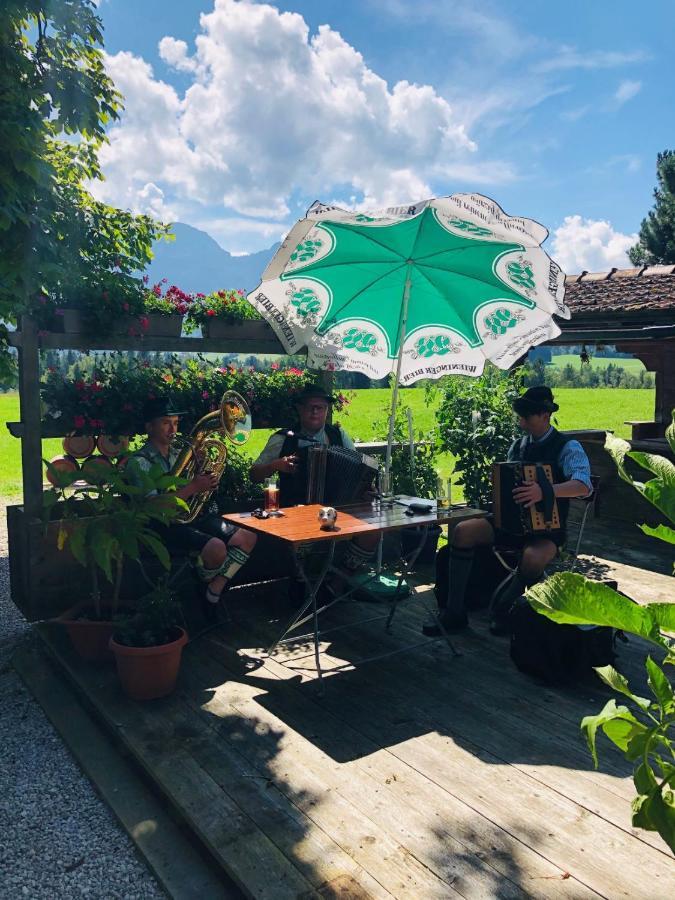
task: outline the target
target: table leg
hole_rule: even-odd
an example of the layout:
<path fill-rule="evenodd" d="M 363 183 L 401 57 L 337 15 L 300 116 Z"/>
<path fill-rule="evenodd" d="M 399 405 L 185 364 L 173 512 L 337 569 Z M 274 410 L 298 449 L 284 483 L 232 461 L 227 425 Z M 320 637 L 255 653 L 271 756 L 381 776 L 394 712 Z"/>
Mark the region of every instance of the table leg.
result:
<path fill-rule="evenodd" d="M 269 648 L 266 654 L 271 655 L 279 644 L 286 636 L 300 621 L 311 606 L 312 610 L 314 651 L 315 662 L 319 684 L 318 690 L 319 694 L 323 694 L 324 690 L 320 656 L 318 616 L 319 612 L 317 601 L 318 593 L 325 578 L 333 563 L 336 541 L 332 539 L 328 544 L 328 551 L 320 572 L 313 585 L 310 581 L 306 573 L 301 559 L 297 559 L 297 569 L 308 590 L 308 596 L 300 611 L 295 614 L 288 623 L 284 630 Z"/>

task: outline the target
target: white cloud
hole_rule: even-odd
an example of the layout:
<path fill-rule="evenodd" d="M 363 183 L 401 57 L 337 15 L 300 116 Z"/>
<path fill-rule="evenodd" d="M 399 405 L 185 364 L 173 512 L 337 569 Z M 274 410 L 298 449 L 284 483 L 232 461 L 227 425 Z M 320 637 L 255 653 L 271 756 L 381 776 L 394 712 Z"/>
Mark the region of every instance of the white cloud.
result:
<path fill-rule="evenodd" d="M 188 47 L 185 41 L 168 36 L 164 36 L 159 43 L 159 53 L 161 58 L 169 65 L 179 70 L 191 72 L 194 72 L 198 69 L 196 61 L 188 56 Z"/>
<path fill-rule="evenodd" d="M 627 253 L 628 249 L 638 240 L 638 234 L 626 234 L 616 231 L 608 221 L 583 218 L 579 214 L 565 217 L 562 225 L 553 233 L 551 251 L 551 255 L 568 274 L 577 274 L 584 270 L 591 272 L 607 271 L 613 267 L 624 268 L 631 266 Z"/>
<path fill-rule="evenodd" d="M 564 46 L 547 58 L 540 61 L 534 66 L 534 70 L 541 73 L 562 70 L 580 69 L 584 70 L 607 69 L 645 61 L 648 57 L 642 50 L 625 51 L 581 50 L 575 47 Z"/>
<path fill-rule="evenodd" d="M 614 99 L 618 105 L 622 105 L 637 95 L 640 91 L 642 87 L 641 81 L 624 80 L 619 85 L 614 95 Z"/>
<path fill-rule="evenodd" d="M 511 166 L 499 160 L 478 161 L 464 123 L 432 86 L 401 81 L 390 85 L 366 64 L 361 54 L 327 24 L 311 35 L 303 16 L 245 0 L 215 0 L 213 12 L 200 16 L 201 29 L 191 55 L 187 43 L 166 35 L 158 46 L 163 61 L 192 77 L 184 95 L 155 77 L 149 63 L 125 51 L 107 59 L 108 70 L 125 97 L 125 111 L 120 122 L 110 129 L 110 144 L 100 152 L 107 182 L 94 188 L 99 196 L 138 209 L 146 186 L 152 183 L 176 206 L 213 206 L 240 216 L 286 219 L 297 196 L 323 197 L 356 193 L 374 205 L 429 196 L 433 185 L 468 174 L 476 183 L 496 183 L 514 178 Z"/>

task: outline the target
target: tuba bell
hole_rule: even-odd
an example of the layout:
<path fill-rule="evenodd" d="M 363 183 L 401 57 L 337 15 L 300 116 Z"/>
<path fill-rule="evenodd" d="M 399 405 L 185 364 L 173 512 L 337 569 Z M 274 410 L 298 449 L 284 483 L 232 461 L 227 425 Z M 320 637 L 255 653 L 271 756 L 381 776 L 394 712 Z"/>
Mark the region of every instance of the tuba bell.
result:
<path fill-rule="evenodd" d="M 191 480 L 196 476 L 204 474 L 214 474 L 219 482 L 226 467 L 227 455 L 227 444 L 225 438 L 237 446 L 242 445 L 249 439 L 252 425 L 250 410 L 245 400 L 236 391 L 226 391 L 221 398 L 219 408 L 203 416 L 194 426 L 188 438 L 175 437 L 174 441 L 181 449 L 170 473 Z M 194 495 L 187 500 L 188 510 L 180 513 L 176 520 L 179 524 L 189 524 L 197 518 L 214 493 L 212 489 Z"/>

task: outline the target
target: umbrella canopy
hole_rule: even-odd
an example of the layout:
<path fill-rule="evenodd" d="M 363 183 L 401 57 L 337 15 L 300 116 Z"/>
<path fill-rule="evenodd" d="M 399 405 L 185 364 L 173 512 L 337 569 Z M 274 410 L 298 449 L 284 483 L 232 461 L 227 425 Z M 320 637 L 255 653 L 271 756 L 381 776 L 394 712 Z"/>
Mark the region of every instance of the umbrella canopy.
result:
<path fill-rule="evenodd" d="M 478 194 L 458 194 L 367 215 L 315 203 L 291 231 L 263 274 L 260 286 L 247 297 L 269 321 L 289 354 L 307 348 L 309 367 L 357 371 L 378 379 L 396 371 L 397 383 L 410 384 L 421 378 L 437 378 L 449 374 L 480 375 L 487 358 L 504 370 L 531 348 L 561 333 L 551 316 L 571 317 L 564 303 L 564 273 L 541 247 L 549 232 L 532 219 L 508 216 L 493 200 Z"/>

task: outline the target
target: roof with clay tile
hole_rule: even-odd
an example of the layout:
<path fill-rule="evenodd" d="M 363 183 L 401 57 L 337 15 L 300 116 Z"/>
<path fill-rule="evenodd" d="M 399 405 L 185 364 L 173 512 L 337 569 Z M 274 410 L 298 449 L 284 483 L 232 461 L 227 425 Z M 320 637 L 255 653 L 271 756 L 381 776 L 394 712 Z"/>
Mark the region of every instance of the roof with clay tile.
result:
<path fill-rule="evenodd" d="M 628 269 L 615 269 L 602 273 L 583 273 L 566 277 L 565 301 L 574 316 L 582 314 L 630 313 L 635 314 L 675 310 L 675 265 L 643 267 Z"/>

